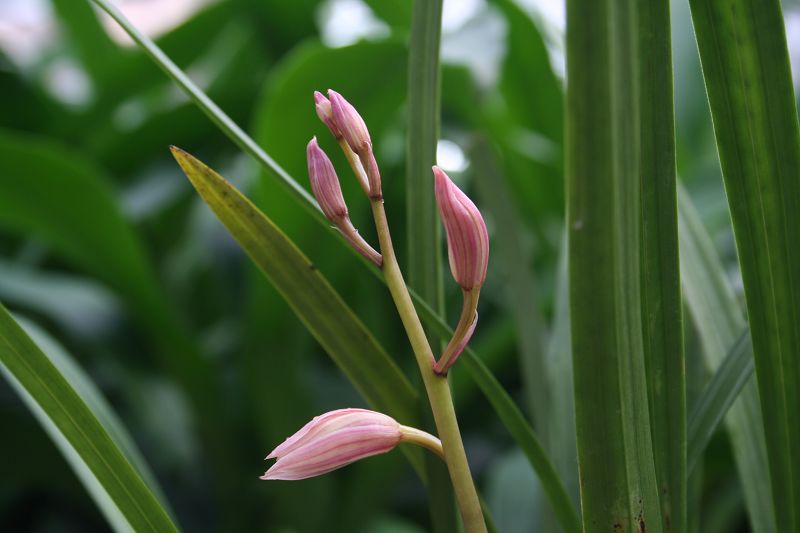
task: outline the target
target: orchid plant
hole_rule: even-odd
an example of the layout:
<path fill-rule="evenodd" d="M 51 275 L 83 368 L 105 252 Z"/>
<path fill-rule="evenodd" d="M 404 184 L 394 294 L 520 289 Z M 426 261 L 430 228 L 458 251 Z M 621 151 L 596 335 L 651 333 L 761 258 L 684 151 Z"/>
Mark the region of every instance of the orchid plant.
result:
<path fill-rule="evenodd" d="M 73 82 L 72 56 L 46 63 L 41 87 L 30 84 L 35 76 L 7 70 L 3 55 L 2 92 L 16 98 L 0 133 L 0 227 L 25 233 L 2 242 L 0 297 L 65 323 L 75 323 L 75 309 L 63 301 L 65 280 L 43 276 L 51 267 L 96 277 L 135 321 L 122 341 L 122 353 L 139 353 L 145 336 L 158 366 L 147 377 L 167 385 L 185 414 L 183 435 L 194 446 L 209 474 L 191 489 L 218 504 L 222 531 L 249 530 L 264 511 L 279 510 L 297 485 L 259 482 L 261 452 L 275 444 L 263 480 L 300 481 L 400 448 L 426 493 L 434 533 L 494 531 L 492 482 L 476 486 L 498 470 L 469 462 L 461 428 L 478 426 L 464 407 L 457 418 L 453 391 L 466 376 L 488 413 L 475 433 L 489 434 L 487 419 L 506 435 L 505 458 L 518 459 L 539 489 L 522 495 L 531 529 L 566 533 L 692 533 L 694 531 L 800 532 L 800 128 L 781 0 L 689 0 L 683 33 L 695 39 L 711 121 L 688 141 L 676 125 L 670 0 L 566 0 L 565 70 L 551 66 L 550 52 L 536 22 L 513 0 L 489 0 L 485 12 L 502 16 L 508 48 L 496 86 L 440 66 L 443 1 L 367 2 L 391 24 L 392 37 L 382 41 L 329 49 L 320 42 L 275 59 L 284 66 L 263 99 L 284 112 L 267 115 L 271 138 L 251 137 L 108 0 L 89 0 L 126 30 L 139 53 L 112 44 L 88 3 L 52 0 L 74 42 L 63 48 L 84 58 L 93 105 L 44 97 L 64 75 Z M 247 393 L 234 388 L 217 366 L 218 338 L 227 336 L 229 316 L 220 316 L 226 335 L 207 334 L 205 316 L 194 327 L 185 323 L 138 237 L 132 200 L 123 207 L 99 170 L 105 164 L 123 167 L 137 154 L 132 137 L 159 133 L 176 143 L 202 136 L 181 122 L 183 104 L 153 85 L 140 92 L 145 54 L 325 233 L 387 289 L 406 337 L 390 350 L 327 279 L 327 265 L 318 266 L 256 203 L 183 148 L 169 149 L 198 194 L 353 388 L 365 407 L 336 409 L 314 418 L 279 445 L 281 439 L 316 411 L 275 427 L 307 390 L 282 388 L 280 362 L 260 350 L 273 344 L 256 335 L 227 349 L 249 360 L 237 362 Z M 0 305 L 0 372 L 53 440 L 114 531 L 177 532 L 184 515 L 171 509 L 132 438 L 80 366 L 33 324 Z M 469 173 L 492 230 L 493 273 L 506 271 L 508 294 L 489 293 L 489 230 L 477 206 L 437 163 L 441 116 L 469 151 Z M 725 189 L 711 218 L 724 219 L 724 239 L 715 239 L 679 178 L 678 146 L 693 149 L 703 173 L 717 159 Z M 515 328 L 524 410 L 492 371 L 500 368 L 474 341 L 481 295 L 482 334 L 497 316 Z M 390 195 L 394 161 L 372 141 L 385 143 L 373 105 L 393 98 L 391 110 L 404 109 L 407 145 L 405 202 Z M 344 183 L 315 136 L 305 145 L 310 190 L 267 153 L 283 142 L 295 175 L 303 174 L 302 146 L 315 126 L 332 134 L 355 178 Z M 451 329 L 444 304 L 442 232 L 445 238 L 455 297 L 461 292 L 461 314 Z M 409 266 L 401 271 L 388 220 L 405 203 Z M 549 261 L 553 303 L 535 300 L 539 263 Z M 39 453 L 13 471 L 28 480 L 28 465 L 43 463 L 37 482 L 61 481 Z M 317 502 L 303 492 L 278 522 L 307 516 Z M 210 13 L 259 10 L 262 2 L 210 2 Z M 152 99 L 178 106 L 140 123 L 137 111 Z M 244 439 L 228 415 L 255 398 Z M 103 373 L 128 363 L 73 337 L 76 347 L 102 352 Z M 145 395 L 161 426 L 180 417 L 161 408 L 159 394 Z M 248 80 L 252 90 L 261 82 L 244 60 L 240 78 L 219 72 L 223 82 Z M 390 59 L 394 75 L 381 93 L 369 84 Z M 220 32 L 222 58 L 251 44 L 229 45 L 234 32 Z M 420 380 L 409 379 L 403 361 L 409 346 Z M 362 501 L 349 498 L 349 523 L 362 519 Z M 16 433 L 2 441 L 16 452 L 30 443 Z M 351 98 L 312 90 L 321 83 L 333 83 Z M 358 473 L 358 468 L 302 484 L 302 488 Z M 32 119 L 54 140 L 29 139 Z M 358 232 L 368 205 L 376 233 Z M 393 318 L 388 298 L 364 298 Z M 192 31 L 220 25 L 207 11 Z M 335 407 L 349 403 L 339 389 L 324 398 Z M 282 3 L 306 23 L 305 3 Z M 182 501 L 191 520 L 198 508 L 193 493 Z M 29 421 L 14 412 L 10 426 L 27 431 Z M 94 150 L 97 161 L 82 160 L 71 149 Z M 296 47 L 295 36 L 284 37 L 278 55 Z M 373 487 L 375 458 L 362 465 Z M 89 134 L 77 144 L 73 132 L 79 122 Z M 184 46 L 196 46 L 198 33 L 183 34 Z M 729 242 L 724 262 L 714 244 Z M 247 316 L 260 321 L 268 304 Z M 703 471 L 704 459 L 714 456 L 714 467 Z M 162 130 L 167 120 L 185 127 Z"/>
<path fill-rule="evenodd" d="M 307 147 L 308 172 L 312 189 L 323 213 L 355 250 L 382 269 L 419 367 L 441 441 L 418 429 L 405 428 L 386 415 L 368 411 L 347 409 L 328 413 L 314 419 L 279 446 L 267 458 L 279 459 L 261 479 L 300 479 L 329 472 L 364 457 L 387 452 L 403 440 L 424 445 L 439 454 L 447 465 L 464 525 L 468 532 L 486 532 L 486 526 L 460 434 L 446 375 L 466 346 L 476 326 L 479 291 L 486 278 L 489 254 L 489 241 L 486 226 L 477 207 L 440 168 L 433 166 L 437 204 L 446 230 L 451 271 L 464 293 L 464 308 L 452 338 L 439 358 L 435 358 L 409 294 L 394 252 L 383 200 L 379 168 L 367 126 L 354 107 L 337 92 L 329 90 L 329 98 L 316 91 L 314 95 L 317 114 L 340 144 L 354 174 L 370 202 L 380 243 L 380 253 L 376 252 L 360 235 L 350 220 L 338 177 L 331 162 L 313 137 Z"/>

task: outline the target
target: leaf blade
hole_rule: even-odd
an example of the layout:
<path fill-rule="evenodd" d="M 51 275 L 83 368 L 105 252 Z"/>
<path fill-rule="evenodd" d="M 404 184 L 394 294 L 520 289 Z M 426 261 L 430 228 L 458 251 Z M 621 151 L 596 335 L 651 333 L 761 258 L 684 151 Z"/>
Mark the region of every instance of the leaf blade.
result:
<path fill-rule="evenodd" d="M 131 528 L 137 531 L 179 531 L 168 514 L 114 441 L 95 415 L 50 359 L 42 352 L 10 315 L 4 306 L 0 305 L 0 362 L 5 373 L 12 377 L 46 415 L 91 472 Z"/>
<path fill-rule="evenodd" d="M 187 153 L 173 146 L 172 153 L 196 190 L 251 258 L 284 297 L 306 326 L 369 402 L 379 409 L 405 423 L 410 423 L 416 418 L 414 411 L 417 396 L 411 385 L 393 361 L 316 268 L 273 223 L 246 198 L 218 174 Z"/>
<path fill-rule="evenodd" d="M 796 244 L 800 238 L 800 133 L 783 18 L 779 0 L 733 0 L 722 2 L 690 0 L 692 16 L 699 49 L 742 275 L 764 423 L 776 520 L 782 529 L 794 531 L 800 528 L 800 464 L 793 455 L 800 445 L 800 366 L 800 252 Z"/>
<path fill-rule="evenodd" d="M 705 366 L 715 372 L 722 363 L 725 355 L 734 344 L 745 327 L 745 322 L 734 293 L 728 282 L 721 262 L 688 194 L 682 186 L 678 190 L 681 280 L 687 305 L 700 337 Z M 758 389 L 756 383 L 751 379 L 732 406 L 725 420 L 726 428 L 729 434 L 750 520 L 754 531 L 776 532 L 774 513 L 770 509 L 771 491 L 765 439 L 763 432 L 751 429 L 763 427 Z"/>
<path fill-rule="evenodd" d="M 649 102 L 638 70 L 647 51 L 640 43 L 637 2 L 623 2 L 571 0 L 567 2 L 567 173 L 569 244 L 569 274 L 576 422 L 584 530 L 590 532 L 610 529 L 662 531 L 663 525 L 648 405 L 649 394 L 643 341 L 641 260 L 643 256 L 641 198 L 642 115 Z"/>

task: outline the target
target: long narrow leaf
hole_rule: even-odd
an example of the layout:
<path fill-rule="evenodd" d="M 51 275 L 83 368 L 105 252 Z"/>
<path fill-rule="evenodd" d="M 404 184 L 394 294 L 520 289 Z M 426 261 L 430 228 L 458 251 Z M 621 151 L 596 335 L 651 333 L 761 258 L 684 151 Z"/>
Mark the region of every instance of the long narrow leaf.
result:
<path fill-rule="evenodd" d="M 245 197 L 218 174 L 190 155 L 177 148 L 172 148 L 173 154 L 196 190 L 247 253 L 270 280 L 315 337 L 347 375 L 362 394 L 374 407 L 406 423 L 412 423 L 416 418 L 415 412 L 417 396 L 413 388 L 394 362 L 317 269 L 287 237 L 260 211 Z"/>
<path fill-rule="evenodd" d="M 569 240 L 569 274 L 577 438 L 584 531 L 641 530 L 660 532 L 663 528 L 648 406 L 648 392 L 642 332 L 641 246 L 640 177 L 640 122 L 645 102 L 638 71 L 644 50 L 640 48 L 636 1 L 572 0 L 567 1 L 567 177 Z"/>
<path fill-rule="evenodd" d="M 84 465 L 92 475 L 83 477 L 83 481 L 96 483 L 95 494 L 105 493 L 106 503 L 104 511 L 118 530 L 151 531 L 178 531 L 169 515 L 92 411 L 53 362 L 43 353 L 14 320 L 0 303 L 0 362 L 4 373 L 28 396 L 34 410 L 41 414 L 53 433 L 63 438 L 72 463 Z"/>
<path fill-rule="evenodd" d="M 637 3 L 638 13 L 640 104 L 640 150 L 642 241 L 642 302 L 643 330 L 654 457 L 665 530 L 685 533 L 687 526 L 687 426 L 685 369 L 681 291 L 679 271 L 674 110 L 669 1 L 645 1 Z"/>
<path fill-rule="evenodd" d="M 687 193 L 679 187 L 679 220 L 681 279 L 687 304 L 700 337 L 705 364 L 711 372 L 716 372 L 723 362 L 725 356 L 734 345 L 746 326 L 733 290 L 727 282 L 724 269 L 711 241 Z M 771 506 L 771 488 L 766 456 L 766 445 L 763 432 L 753 428 L 762 428 L 761 407 L 756 383 L 751 379 L 731 408 L 725 421 L 729 435 L 751 522 L 754 531 L 770 533 L 777 530 Z"/>
<path fill-rule="evenodd" d="M 692 410 L 688 426 L 688 469 L 691 471 L 713 435 L 716 431 L 730 408 L 752 376 L 754 369 L 754 364 L 752 356 L 752 344 L 749 334 L 745 333 L 740 337 L 708 384 Z"/>
<path fill-rule="evenodd" d="M 784 531 L 800 531 L 800 463 L 796 456 L 800 443 L 800 269 L 800 146 L 800 132 L 780 0 L 691 0 L 692 15 L 704 74 L 742 275 L 764 422 L 776 521 Z"/>
<path fill-rule="evenodd" d="M 165 509 L 169 513 L 166 500 L 155 477 L 132 438 L 102 394 L 73 358 L 48 334 L 36 324 L 16 315 L 15 320 L 70 384 L 95 417 Z M 12 385 L 64 456 L 76 474 L 115 530 L 130 531 L 130 525 L 102 485 L 98 483 L 92 471 L 50 418 L 48 414 L 22 386 L 14 377 L 6 373 Z"/>
<path fill-rule="evenodd" d="M 443 307 L 442 286 L 442 272 L 440 256 L 441 224 L 438 219 L 434 193 L 434 183 L 431 168 L 436 162 L 436 151 L 440 125 L 440 93 L 441 89 L 439 55 L 442 11 L 443 0 L 414 0 L 409 51 L 408 84 L 408 110 L 406 194 L 408 263 L 408 284 L 428 303 L 441 313 Z"/>

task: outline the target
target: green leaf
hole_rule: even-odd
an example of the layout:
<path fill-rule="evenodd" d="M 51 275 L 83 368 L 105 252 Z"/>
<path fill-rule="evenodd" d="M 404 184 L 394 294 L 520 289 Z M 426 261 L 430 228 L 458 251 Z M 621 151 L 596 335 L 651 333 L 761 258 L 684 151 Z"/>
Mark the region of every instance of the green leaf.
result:
<path fill-rule="evenodd" d="M 442 227 L 438 217 L 434 191 L 434 182 L 431 167 L 437 163 L 436 153 L 440 130 L 441 99 L 440 43 L 443 0 L 414 0 L 411 20 L 408 56 L 408 83 L 407 98 L 408 114 L 405 193 L 406 199 L 406 241 L 408 257 L 407 277 L 409 286 L 440 314 L 444 314 L 444 292 L 442 280 L 441 241 Z M 458 528 L 454 492 L 446 466 L 430 457 L 426 463 L 431 484 L 428 492 L 433 530 L 443 532 L 452 531 Z M 428 432 L 437 428 L 432 417 L 425 408 L 424 425 Z M 428 331 L 429 340 L 435 355 L 443 343 Z M 420 382 L 418 388 L 422 392 L 425 386 Z"/>
<path fill-rule="evenodd" d="M 147 262 L 140 241 L 125 221 L 107 184 L 111 181 L 89 162 L 70 153 L 65 147 L 49 141 L 0 131 L 0 226 L 40 239 L 73 264 L 102 280 L 122 294 L 139 318 L 156 330 L 162 329 L 154 323 L 165 316 L 164 303 L 153 272 Z"/>
<path fill-rule="evenodd" d="M 685 299 L 700 338 L 705 365 L 713 372 L 717 372 L 725 357 L 745 329 L 745 322 L 734 293 L 727 281 L 724 268 L 689 196 L 683 188 L 679 188 L 679 222 L 681 277 Z M 758 390 L 755 382 L 751 380 L 745 387 L 728 412 L 725 422 L 730 439 L 753 531 L 770 533 L 777 531 L 771 505 L 771 490 L 764 433 L 753 428 L 763 428 Z"/>
<path fill-rule="evenodd" d="M 0 303 L 0 360 L 3 372 L 20 392 L 65 453 L 72 464 L 78 466 L 80 478 L 91 487 L 92 494 L 104 502 L 101 507 L 117 531 L 178 531 L 169 515 L 99 419 L 100 414 L 94 413 L 53 361 L 39 349 Z"/>
<path fill-rule="evenodd" d="M 654 457 L 665 530 L 683 532 L 687 530 L 687 429 L 685 367 L 681 289 L 679 274 L 675 136 L 669 1 L 653 2 L 638 2 L 638 18 L 640 101 L 640 122 L 641 230 L 642 321 Z"/>
<path fill-rule="evenodd" d="M 150 468 L 130 435 L 100 391 L 71 356 L 57 341 L 35 323 L 16 316 L 16 321 L 68 382 L 100 423 L 168 513 L 169 511 L 164 494 Z M 65 457 L 79 478 L 112 525 L 118 522 L 121 529 L 129 528 L 128 522 L 119 514 L 119 510 L 103 488 L 95 480 L 94 475 L 62 433 L 58 429 L 47 414 L 12 376 L 10 381 L 31 411 Z"/>
<path fill-rule="evenodd" d="M 795 457 L 800 445 L 800 284 L 800 159 L 800 132 L 780 0 L 690 0 L 692 14 L 711 111 L 742 276 L 762 407 L 776 521 L 784 531 L 800 531 L 800 461 Z"/>
<path fill-rule="evenodd" d="M 392 27 L 407 30 L 411 23 L 412 17 L 412 0 L 365 0 L 365 2 L 375 14 L 386 22 Z"/>
<path fill-rule="evenodd" d="M 416 0 L 414 4 L 409 51 L 408 80 L 408 116 L 406 182 L 407 247 L 408 251 L 408 284 L 430 305 L 439 312 L 443 311 L 442 268 L 440 259 L 441 224 L 438 218 L 431 167 L 437 162 L 436 153 L 440 127 L 440 108 L 441 76 L 439 59 L 442 8 L 443 0 Z"/>
<path fill-rule="evenodd" d="M 644 33 L 656 31 L 659 41 L 657 49 L 664 53 L 662 41 L 670 35 L 656 24 L 638 25 L 639 1 L 571 0 L 567 1 L 567 167 L 570 291 L 576 422 L 584 532 L 618 530 L 658 532 L 664 530 L 648 406 L 648 375 L 646 368 L 642 312 L 650 289 L 643 285 L 642 262 L 653 251 L 644 241 L 642 197 L 649 187 L 641 181 L 652 163 L 644 158 L 654 149 L 664 149 L 669 160 L 671 147 L 663 135 L 655 136 L 642 129 L 659 105 L 670 105 L 652 100 L 652 80 L 664 78 L 641 68 L 656 48 L 643 39 Z M 665 10 L 664 2 L 654 2 L 648 9 Z"/>
<path fill-rule="evenodd" d="M 392 416 L 403 423 L 414 423 L 417 398 L 414 389 L 393 361 L 318 270 L 286 236 L 260 211 L 250 201 L 218 174 L 184 151 L 173 147 L 172 153 L 199 194 L 246 252 L 282 295 L 309 330 L 331 356 L 365 398 L 375 408 Z"/>
<path fill-rule="evenodd" d="M 689 419 L 688 432 L 688 468 L 690 472 L 701 457 L 706 446 L 744 387 L 749 382 L 754 370 L 754 364 L 752 356 L 752 342 L 748 333 L 744 333 L 737 341 L 705 388 L 702 394 L 693 408 Z"/>

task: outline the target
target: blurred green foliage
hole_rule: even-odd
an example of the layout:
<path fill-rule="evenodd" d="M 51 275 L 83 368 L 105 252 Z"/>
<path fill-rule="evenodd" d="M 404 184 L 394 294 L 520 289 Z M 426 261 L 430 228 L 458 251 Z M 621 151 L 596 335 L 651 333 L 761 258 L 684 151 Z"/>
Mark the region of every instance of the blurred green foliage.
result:
<path fill-rule="evenodd" d="M 104 394 L 149 463 L 183 529 L 190 531 L 333 531 L 412 532 L 428 529 L 425 489 L 400 452 L 378 457 L 316 479 L 290 483 L 259 482 L 267 452 L 316 414 L 332 409 L 366 404 L 193 191 L 168 153 L 169 144 L 181 146 L 221 172 L 253 199 L 323 272 L 411 380 L 417 380 L 413 358 L 386 289 L 251 161 L 245 158 L 139 50 L 112 41 L 88 1 L 51 0 L 54 37 L 34 61 L 20 61 L 0 49 L 0 300 L 59 340 Z M 492 169 L 494 180 L 505 180 L 519 218 L 518 251 L 493 256 L 473 347 L 522 406 L 536 380 L 523 379 L 519 331 L 508 298 L 509 261 L 521 260 L 536 290 L 529 296 L 542 321 L 541 350 L 548 352 L 548 375 L 538 379 L 559 391 L 570 385 L 562 365 L 570 350 L 564 347 L 564 313 L 555 313 L 563 219 L 563 95 L 557 41 L 542 38 L 557 32 L 512 0 L 481 2 L 458 27 L 444 31 L 445 49 L 460 46 L 469 63 L 444 60 L 442 136 L 459 146 L 468 164 L 452 175 L 485 206 L 474 184 L 476 169 Z M 322 14 L 331 1 L 217 0 L 157 39 L 158 45 L 298 181 L 305 184 L 305 143 L 316 134 L 338 167 L 354 223 L 374 242 L 368 206 L 312 106 L 312 90 L 337 89 L 356 105 L 370 127 L 382 167 L 387 208 L 397 243 L 404 242 L 404 143 L 407 46 L 410 0 L 366 1 L 387 33 L 335 49 L 322 42 Z M 108 527 L 67 463 L 6 382 L 0 383 L 0 456 L 0 531 L 105 531 Z M 538 531 L 552 523 L 536 478 L 473 383 L 455 368 L 456 402 L 474 473 L 501 531 Z M 729 267 L 735 265 L 730 229 L 687 6 L 673 2 L 679 170 Z M 724 435 L 712 440 L 701 497 L 714 507 L 721 532 L 746 528 L 732 459 Z M 574 491 L 575 464 L 570 465 L 570 409 L 558 404 L 551 412 L 567 414 L 536 424 Z M 66 97 L 69 88 L 52 83 L 54 69 L 66 67 L 87 84 L 87 97 L 75 102 Z M 459 295 L 446 276 L 449 319 L 455 320 Z M 699 356 L 687 333 L 689 360 Z M 485 209 L 490 232 L 494 232 L 493 213 Z M 482 53 L 495 45 L 497 55 Z"/>

